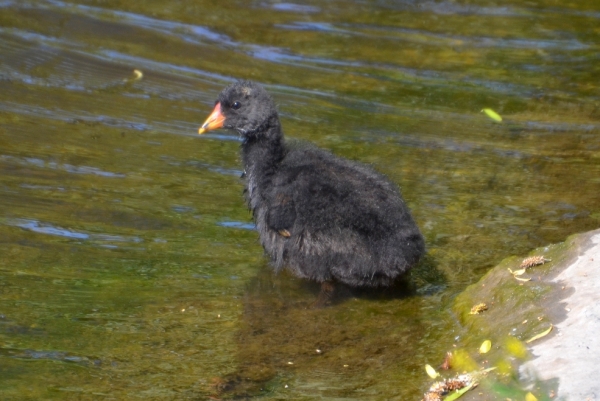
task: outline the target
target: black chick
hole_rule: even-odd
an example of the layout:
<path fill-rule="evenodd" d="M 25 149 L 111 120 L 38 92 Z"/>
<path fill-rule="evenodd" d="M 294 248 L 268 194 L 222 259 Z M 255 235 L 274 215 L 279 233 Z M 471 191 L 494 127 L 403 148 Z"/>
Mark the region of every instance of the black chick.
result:
<path fill-rule="evenodd" d="M 218 97 L 214 110 L 199 130 L 200 134 L 213 129 L 224 128 L 237 131 L 244 139 L 241 146 L 245 171 L 246 198 L 255 220 L 261 243 L 271 259 L 276 271 L 287 268 L 297 276 L 322 283 L 322 292 L 331 292 L 336 281 L 354 287 L 368 287 L 389 286 L 418 262 L 425 249 L 423 238 L 396 186 L 382 175 L 365 165 L 337 157 L 312 145 L 291 145 L 285 142 L 275 104 L 264 88 L 255 82 L 239 81 L 225 88 Z"/>

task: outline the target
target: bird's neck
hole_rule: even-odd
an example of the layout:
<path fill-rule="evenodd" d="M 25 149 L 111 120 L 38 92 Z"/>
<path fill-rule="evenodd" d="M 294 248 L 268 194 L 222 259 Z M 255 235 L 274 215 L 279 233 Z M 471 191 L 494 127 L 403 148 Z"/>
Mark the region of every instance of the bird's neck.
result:
<path fill-rule="evenodd" d="M 246 138 L 242 145 L 242 150 L 244 166 L 247 173 L 255 174 L 261 176 L 271 176 L 285 155 L 285 149 L 283 135 L 279 124 L 275 124 L 267 128 L 266 132 L 264 132 L 259 136 Z"/>

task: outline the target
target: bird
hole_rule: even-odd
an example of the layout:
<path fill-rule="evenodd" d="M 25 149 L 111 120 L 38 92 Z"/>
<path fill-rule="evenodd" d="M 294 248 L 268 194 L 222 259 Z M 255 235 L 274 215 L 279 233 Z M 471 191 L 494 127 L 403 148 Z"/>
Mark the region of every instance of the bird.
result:
<path fill-rule="evenodd" d="M 263 86 L 253 81 L 239 80 L 225 87 L 218 96 L 213 110 L 198 130 L 199 134 L 218 129 L 235 130 L 241 137 L 241 152 L 244 170 L 245 197 L 254 219 L 261 243 L 275 271 L 287 269 L 295 276 L 321 283 L 319 298 L 325 300 L 330 298 L 338 283 L 354 288 L 389 287 L 419 262 L 425 251 L 424 239 L 403 198 L 397 185 L 368 165 L 338 157 L 309 143 L 285 140 L 275 102 Z"/>

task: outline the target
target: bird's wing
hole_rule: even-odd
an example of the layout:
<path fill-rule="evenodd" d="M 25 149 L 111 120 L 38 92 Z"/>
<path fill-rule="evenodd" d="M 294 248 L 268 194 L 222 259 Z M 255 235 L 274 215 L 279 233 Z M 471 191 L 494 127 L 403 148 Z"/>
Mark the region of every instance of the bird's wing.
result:
<path fill-rule="evenodd" d="M 268 206 L 267 211 L 267 224 L 269 228 L 277 232 L 284 237 L 289 237 L 291 236 L 290 232 L 294 225 L 297 217 L 295 205 L 293 198 L 293 185 L 282 183 L 276 183 L 267 194 L 266 198 L 266 202 Z"/>
<path fill-rule="evenodd" d="M 265 198 L 267 214 L 267 225 L 285 237 L 299 230 L 308 230 L 314 233 L 343 229 L 357 230 L 367 233 L 387 226 L 385 209 L 390 206 L 389 199 L 397 197 L 386 188 L 390 185 L 378 174 L 357 164 L 344 161 L 319 150 L 293 154 L 274 176 Z"/>

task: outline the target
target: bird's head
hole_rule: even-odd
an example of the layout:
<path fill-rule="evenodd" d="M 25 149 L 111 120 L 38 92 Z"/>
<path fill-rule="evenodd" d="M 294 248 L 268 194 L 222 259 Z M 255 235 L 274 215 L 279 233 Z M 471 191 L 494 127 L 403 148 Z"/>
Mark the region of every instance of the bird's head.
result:
<path fill-rule="evenodd" d="M 267 135 L 273 125 L 278 124 L 278 118 L 276 109 L 273 101 L 270 96 L 262 86 L 256 83 L 249 81 L 239 81 L 225 88 L 219 95 L 212 112 L 199 129 L 199 135 L 208 131 L 222 128 L 235 130 L 241 135 L 246 138 L 255 137 L 262 135 Z"/>

